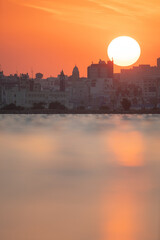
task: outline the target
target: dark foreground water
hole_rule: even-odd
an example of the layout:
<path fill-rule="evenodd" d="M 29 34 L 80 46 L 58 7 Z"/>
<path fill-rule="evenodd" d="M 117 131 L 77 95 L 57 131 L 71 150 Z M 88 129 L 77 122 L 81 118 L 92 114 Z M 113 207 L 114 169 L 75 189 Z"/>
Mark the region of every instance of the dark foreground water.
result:
<path fill-rule="evenodd" d="M 156 115 L 48 115 L 2 115 L 0 119 L 0 240 L 7 240 L 160 240 L 160 116 Z"/>

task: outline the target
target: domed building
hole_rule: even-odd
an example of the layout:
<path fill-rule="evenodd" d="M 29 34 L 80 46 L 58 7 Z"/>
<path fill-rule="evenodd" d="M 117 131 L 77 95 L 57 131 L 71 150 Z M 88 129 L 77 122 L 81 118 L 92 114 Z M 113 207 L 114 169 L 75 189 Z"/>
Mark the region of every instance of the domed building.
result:
<path fill-rule="evenodd" d="M 72 73 L 72 79 L 76 81 L 77 80 L 79 80 L 79 70 L 77 66 L 75 66 Z"/>

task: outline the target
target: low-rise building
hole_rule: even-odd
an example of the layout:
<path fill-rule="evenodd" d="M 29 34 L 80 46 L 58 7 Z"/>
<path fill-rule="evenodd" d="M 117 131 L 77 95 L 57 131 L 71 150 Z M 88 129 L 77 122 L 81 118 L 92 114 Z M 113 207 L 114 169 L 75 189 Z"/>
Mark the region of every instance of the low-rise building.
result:
<path fill-rule="evenodd" d="M 26 107 L 30 108 L 31 106 L 32 108 L 35 103 L 43 103 L 48 107 L 50 103 L 54 102 L 58 102 L 65 106 L 67 108 L 72 108 L 72 104 L 70 104 L 70 101 L 68 92 L 56 91 L 43 91 L 43 90 L 39 92 L 29 91 L 26 92 Z"/>
<path fill-rule="evenodd" d="M 8 105 L 13 103 L 14 104 L 17 106 L 21 106 L 25 107 L 26 105 L 26 90 L 24 89 L 19 89 L 19 88 L 17 85 L 16 87 L 8 89 L 3 90 L 3 105 Z"/>

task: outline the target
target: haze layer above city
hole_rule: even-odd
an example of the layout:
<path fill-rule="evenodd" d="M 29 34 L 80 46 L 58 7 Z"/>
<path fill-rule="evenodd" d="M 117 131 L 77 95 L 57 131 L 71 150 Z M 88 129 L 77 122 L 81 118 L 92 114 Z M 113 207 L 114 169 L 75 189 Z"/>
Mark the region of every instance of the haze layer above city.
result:
<path fill-rule="evenodd" d="M 20 73 L 43 72 L 45 77 L 52 76 L 57 76 L 63 68 L 66 75 L 70 75 L 74 65 L 78 66 L 82 76 L 87 76 L 86 66 L 90 65 L 92 61 L 96 62 L 100 59 L 108 60 L 107 53 L 107 48 L 110 42 L 116 37 L 123 35 L 131 36 L 137 40 L 141 47 L 141 56 L 135 65 L 144 64 L 148 64 L 155 65 L 155 59 L 159 56 L 159 52 L 160 20 L 159 16 L 160 8 L 160 4 L 158 0 L 148 1 L 140 0 L 131 2 L 127 0 L 124 2 L 118 0 L 112 1 L 98 0 L 79 0 L 75 1 L 71 0 L 66 1 L 62 0 L 57 1 L 55 0 L 44 1 L 30 0 L 23 2 L 20 0 L 0 0 L 0 25 L 1 29 L 0 48 L 0 63 L 5 74 L 15 73 L 16 72 Z M 115 72 L 119 72 L 121 67 L 115 67 Z"/>

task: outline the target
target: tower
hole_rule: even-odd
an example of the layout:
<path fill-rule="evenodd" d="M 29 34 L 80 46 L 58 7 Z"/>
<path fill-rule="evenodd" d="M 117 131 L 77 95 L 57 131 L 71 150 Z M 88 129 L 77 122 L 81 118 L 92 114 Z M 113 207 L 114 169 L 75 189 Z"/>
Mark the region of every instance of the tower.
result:
<path fill-rule="evenodd" d="M 60 75 L 60 91 L 65 92 L 65 76 L 63 70 L 62 71 Z"/>
<path fill-rule="evenodd" d="M 77 66 L 75 66 L 72 73 L 72 79 L 75 80 L 79 80 L 79 70 Z"/>
<path fill-rule="evenodd" d="M 108 76 L 109 78 L 113 78 L 113 74 L 114 68 L 113 70 L 114 63 L 112 58 L 112 61 L 108 61 L 107 63 L 108 67 Z"/>

